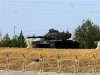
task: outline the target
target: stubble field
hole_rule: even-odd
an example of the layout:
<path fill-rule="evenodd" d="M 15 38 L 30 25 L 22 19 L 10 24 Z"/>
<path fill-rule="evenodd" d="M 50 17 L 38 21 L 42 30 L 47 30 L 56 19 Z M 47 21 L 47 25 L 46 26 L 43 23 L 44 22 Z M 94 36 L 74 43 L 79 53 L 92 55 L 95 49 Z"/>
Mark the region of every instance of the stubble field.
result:
<path fill-rule="evenodd" d="M 9 57 L 8 66 L 9 64 L 9 69 L 12 70 L 21 70 L 23 69 L 23 61 L 24 61 L 23 58 L 26 58 L 26 63 L 24 63 L 25 64 L 27 65 L 25 66 L 24 67 L 25 67 L 27 71 L 38 71 L 42 70 L 46 72 L 48 71 L 51 72 L 55 71 L 66 72 L 76 72 L 74 71 L 83 72 L 90 72 L 90 73 L 94 71 L 94 67 L 96 71 L 96 72 L 100 72 L 100 50 L 92 49 L 48 49 L 32 48 L 29 49 L 25 48 L 0 48 L 0 70 L 5 70 L 5 66 L 7 67 L 6 59 L 7 55 Z M 44 59 L 44 60 L 40 62 L 40 59 L 42 55 L 42 59 Z M 94 59 L 96 59 L 95 61 L 94 63 Z M 42 63 L 42 67 L 41 65 Z M 79 65 L 76 65 L 77 64 Z"/>

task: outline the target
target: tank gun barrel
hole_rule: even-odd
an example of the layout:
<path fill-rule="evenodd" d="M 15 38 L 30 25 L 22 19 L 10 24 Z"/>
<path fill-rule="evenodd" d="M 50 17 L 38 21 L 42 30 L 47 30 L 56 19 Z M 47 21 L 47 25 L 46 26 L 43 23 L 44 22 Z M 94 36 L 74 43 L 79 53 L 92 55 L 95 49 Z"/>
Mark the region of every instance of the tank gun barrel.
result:
<path fill-rule="evenodd" d="M 45 38 L 47 37 L 41 36 L 28 36 L 28 38 Z"/>

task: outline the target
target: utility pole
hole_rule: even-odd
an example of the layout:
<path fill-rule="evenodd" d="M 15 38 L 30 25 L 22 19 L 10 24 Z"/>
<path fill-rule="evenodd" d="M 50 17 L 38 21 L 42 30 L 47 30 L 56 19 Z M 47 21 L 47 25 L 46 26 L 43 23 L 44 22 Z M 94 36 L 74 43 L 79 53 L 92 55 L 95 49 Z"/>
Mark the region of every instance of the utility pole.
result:
<path fill-rule="evenodd" d="M 15 35 L 15 30 L 16 26 L 14 26 L 14 37 Z"/>

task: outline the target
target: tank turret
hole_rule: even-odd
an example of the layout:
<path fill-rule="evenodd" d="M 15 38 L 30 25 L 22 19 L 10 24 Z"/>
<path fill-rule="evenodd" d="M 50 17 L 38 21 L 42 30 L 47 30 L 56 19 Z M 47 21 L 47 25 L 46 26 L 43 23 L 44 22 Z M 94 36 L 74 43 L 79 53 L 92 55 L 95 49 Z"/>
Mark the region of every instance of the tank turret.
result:
<path fill-rule="evenodd" d="M 47 39 L 45 40 L 66 40 L 70 38 L 71 38 L 71 33 L 67 32 L 69 31 L 66 32 L 62 31 L 64 32 L 60 32 L 57 30 L 53 29 L 49 29 L 49 32 L 44 35 Z"/>

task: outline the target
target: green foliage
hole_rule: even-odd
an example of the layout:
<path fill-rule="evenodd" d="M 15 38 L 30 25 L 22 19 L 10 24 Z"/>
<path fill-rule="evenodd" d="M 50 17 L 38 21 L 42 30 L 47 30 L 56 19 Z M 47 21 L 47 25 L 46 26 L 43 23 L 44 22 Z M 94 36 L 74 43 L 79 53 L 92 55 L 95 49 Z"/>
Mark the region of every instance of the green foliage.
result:
<path fill-rule="evenodd" d="M 22 30 L 21 31 L 21 32 L 19 36 L 18 37 L 18 47 L 26 47 L 25 38 L 24 38 Z"/>
<path fill-rule="evenodd" d="M 6 34 L 0 42 L 0 47 L 26 47 L 25 39 L 23 35 L 23 34 L 22 30 L 19 36 L 15 35 L 12 40 L 11 38 L 10 40 L 9 34 Z"/>
<path fill-rule="evenodd" d="M 82 24 L 83 25 L 81 25 L 75 30 L 74 39 L 75 40 L 79 42 L 80 44 L 80 48 L 95 48 L 96 46 L 94 43 L 94 41 L 96 41 L 100 40 L 100 29 L 99 25 L 93 24 L 94 23 L 90 21 L 92 20 L 86 19 L 88 20 L 84 20 Z"/>
<path fill-rule="evenodd" d="M 4 47 L 11 47 L 12 45 L 11 40 L 9 36 L 9 34 L 6 34 L 1 42 L 1 46 Z"/>
<path fill-rule="evenodd" d="M 18 41 L 18 37 L 19 36 L 15 35 L 12 40 L 12 47 L 19 47 Z"/>

